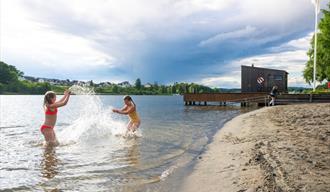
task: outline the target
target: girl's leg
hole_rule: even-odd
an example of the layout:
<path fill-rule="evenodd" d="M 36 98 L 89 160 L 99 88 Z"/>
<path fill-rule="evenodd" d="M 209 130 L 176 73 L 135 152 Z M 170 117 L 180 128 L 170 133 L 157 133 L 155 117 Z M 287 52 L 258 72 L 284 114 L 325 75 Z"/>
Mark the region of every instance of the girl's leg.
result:
<path fill-rule="evenodd" d="M 52 134 L 53 130 L 49 128 L 46 128 L 42 130 L 42 133 L 45 139 L 46 145 L 48 145 L 52 143 L 53 133 Z"/>
<path fill-rule="evenodd" d="M 140 124 L 140 122 L 135 122 L 137 123 L 133 123 L 131 128 L 132 130 L 132 132 L 134 132 L 139 128 Z"/>
<path fill-rule="evenodd" d="M 129 122 L 127 125 L 127 130 L 131 131 L 132 125 L 133 127 L 133 123 L 134 122 L 130 121 Z"/>
<path fill-rule="evenodd" d="M 130 122 L 127 124 L 127 129 L 125 133 L 125 136 L 127 136 L 128 132 L 131 131 L 132 125 L 133 125 L 132 121 L 128 121 Z"/>
<path fill-rule="evenodd" d="M 51 133 L 53 134 L 52 137 L 52 141 L 54 145 L 54 146 L 58 146 L 59 144 L 59 143 L 56 137 L 55 131 L 52 129 L 53 132 Z"/>

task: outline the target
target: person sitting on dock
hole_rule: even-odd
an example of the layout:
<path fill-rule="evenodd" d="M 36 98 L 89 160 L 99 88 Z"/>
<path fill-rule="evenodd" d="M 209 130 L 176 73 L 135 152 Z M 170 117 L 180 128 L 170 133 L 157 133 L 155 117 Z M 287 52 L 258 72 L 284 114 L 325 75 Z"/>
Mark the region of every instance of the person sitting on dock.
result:
<path fill-rule="evenodd" d="M 275 103 L 275 100 L 276 96 L 278 93 L 278 88 L 275 84 L 275 87 L 274 85 L 270 93 L 271 100 L 269 104 L 270 106 L 273 105 L 274 107 Z"/>

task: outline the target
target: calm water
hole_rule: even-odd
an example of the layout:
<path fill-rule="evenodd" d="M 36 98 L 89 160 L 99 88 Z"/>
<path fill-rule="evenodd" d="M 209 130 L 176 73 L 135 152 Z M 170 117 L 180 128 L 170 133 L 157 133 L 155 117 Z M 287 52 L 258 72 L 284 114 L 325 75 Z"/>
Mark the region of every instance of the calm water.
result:
<path fill-rule="evenodd" d="M 0 96 L 0 190 L 25 191 L 170 191 L 180 183 L 182 175 L 174 174 L 188 168 L 188 164 L 202 152 L 203 148 L 210 140 L 214 134 L 226 121 L 242 112 L 239 107 L 187 107 L 183 105 L 182 96 L 134 96 L 142 122 L 140 129 L 141 138 L 124 138 L 119 136 L 124 132 L 128 117 L 111 113 L 112 107 L 122 107 L 122 96 L 72 96 L 67 106 L 59 109 L 57 124 L 55 130 L 61 145 L 54 150 L 46 150 L 41 145 L 43 138 L 39 130 L 44 118 L 44 113 L 42 107 L 43 96 Z"/>

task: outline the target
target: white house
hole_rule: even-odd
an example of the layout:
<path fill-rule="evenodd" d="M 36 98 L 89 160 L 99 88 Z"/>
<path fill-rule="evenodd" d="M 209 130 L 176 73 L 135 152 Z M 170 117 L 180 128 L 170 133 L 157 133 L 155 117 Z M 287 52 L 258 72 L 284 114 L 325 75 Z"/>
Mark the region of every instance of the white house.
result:
<path fill-rule="evenodd" d="M 152 86 L 152 84 L 148 83 L 143 86 L 146 88 L 151 88 Z"/>
<path fill-rule="evenodd" d="M 127 81 L 125 81 L 117 84 L 118 86 L 128 88 L 126 87 L 131 87 L 131 84 Z"/>

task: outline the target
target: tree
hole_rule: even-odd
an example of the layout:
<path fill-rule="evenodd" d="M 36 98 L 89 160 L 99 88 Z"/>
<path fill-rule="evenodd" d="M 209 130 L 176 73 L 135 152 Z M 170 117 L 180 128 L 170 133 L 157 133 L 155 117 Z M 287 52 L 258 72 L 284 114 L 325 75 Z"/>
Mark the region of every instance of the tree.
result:
<path fill-rule="evenodd" d="M 18 81 L 18 77 L 22 75 L 23 73 L 18 70 L 13 66 L 12 66 L 0 61 L 0 83 L 5 84 L 13 83 Z"/>
<path fill-rule="evenodd" d="M 135 85 L 136 89 L 140 90 L 142 86 L 140 78 L 138 78 L 137 80 L 136 78 Z"/>
<path fill-rule="evenodd" d="M 112 90 L 113 93 L 118 93 L 119 91 L 119 87 L 117 85 L 113 85 Z"/>
<path fill-rule="evenodd" d="M 319 25 L 318 26 L 320 32 L 318 33 L 317 44 L 317 63 L 316 80 L 320 82 L 324 81 L 325 80 L 330 81 L 330 2 L 328 5 L 329 10 L 322 10 L 324 16 L 320 21 Z M 309 59 L 306 64 L 303 74 L 304 79 L 310 84 L 312 83 L 313 79 L 313 73 L 314 51 L 314 36 L 312 39 L 311 43 L 311 47 L 308 51 L 307 54 L 309 58 Z"/>

